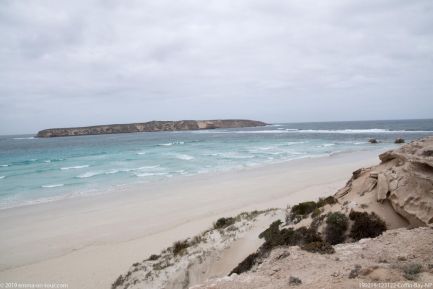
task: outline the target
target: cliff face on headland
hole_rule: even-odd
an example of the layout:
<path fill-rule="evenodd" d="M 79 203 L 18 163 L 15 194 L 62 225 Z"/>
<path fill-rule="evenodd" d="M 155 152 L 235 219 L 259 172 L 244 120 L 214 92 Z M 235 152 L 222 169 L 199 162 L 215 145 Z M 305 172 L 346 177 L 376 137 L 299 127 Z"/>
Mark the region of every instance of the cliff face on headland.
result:
<path fill-rule="evenodd" d="M 121 124 L 103 125 L 83 127 L 63 128 L 55 128 L 42 130 L 37 133 L 37 137 L 55 137 L 72 136 L 93 135 L 106 134 L 127 133 L 146 132 L 169 131 L 199 130 L 204 129 L 231 128 L 266 126 L 266 123 L 252 120 L 230 119 L 226 120 L 193 120 L 171 121 L 153 121 L 142 123 Z"/>

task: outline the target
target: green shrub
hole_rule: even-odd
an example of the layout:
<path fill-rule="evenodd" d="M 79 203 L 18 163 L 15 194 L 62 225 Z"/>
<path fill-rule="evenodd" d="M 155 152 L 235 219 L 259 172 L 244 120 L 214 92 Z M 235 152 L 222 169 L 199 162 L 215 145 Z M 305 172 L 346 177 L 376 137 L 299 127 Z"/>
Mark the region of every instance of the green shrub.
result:
<path fill-rule="evenodd" d="M 301 245 L 307 243 L 322 241 L 322 239 L 315 229 L 311 228 L 302 227 L 295 230 L 296 239 L 294 241 L 295 243 L 289 245 Z"/>
<path fill-rule="evenodd" d="M 413 263 L 411 264 L 407 264 L 403 269 L 404 273 L 404 277 L 409 280 L 415 280 L 420 272 L 421 272 L 422 266 L 422 265 L 417 263 Z"/>
<path fill-rule="evenodd" d="M 326 216 L 327 215 L 321 215 L 314 217 L 311 223 L 310 228 L 311 228 L 317 231 L 319 227 L 323 222 Z"/>
<path fill-rule="evenodd" d="M 330 205 L 337 203 L 337 202 L 336 198 L 332 196 L 329 196 L 325 198 L 319 198 L 319 201 L 317 203 L 317 207 L 319 208 L 329 204 Z"/>
<path fill-rule="evenodd" d="M 361 269 L 362 267 L 358 264 L 356 264 L 354 268 L 354 269 L 351 270 L 349 274 L 349 279 L 354 279 L 358 277 Z"/>
<path fill-rule="evenodd" d="M 319 208 L 315 208 L 311 214 L 311 216 L 313 219 L 319 216 L 323 211 L 323 209 Z"/>
<path fill-rule="evenodd" d="M 153 254 L 147 259 L 150 261 L 154 261 L 160 258 L 160 255 Z"/>
<path fill-rule="evenodd" d="M 177 241 L 173 244 L 172 251 L 175 256 L 176 256 L 184 252 L 189 246 L 189 244 L 187 240 L 183 240 L 185 241 Z"/>
<path fill-rule="evenodd" d="M 317 232 L 314 228 L 310 228 L 302 227 L 295 230 L 292 228 L 287 228 L 279 229 L 280 221 L 276 221 L 270 225 L 270 227 L 260 234 L 258 238 L 264 238 L 265 242 L 262 246 L 262 250 L 271 250 L 277 246 L 289 246 L 302 245 L 314 242 L 321 242 L 322 240 L 321 236 Z"/>
<path fill-rule="evenodd" d="M 385 222 L 378 216 L 374 212 L 369 214 L 365 212 L 360 212 L 350 211 L 349 218 L 354 222 L 351 229 L 350 233 L 350 237 L 351 237 L 355 240 L 359 240 L 365 238 L 373 238 L 378 236 L 387 229 Z"/>
<path fill-rule="evenodd" d="M 300 235 L 296 231 L 291 228 L 285 228 L 281 230 L 278 228 L 282 221 L 276 221 L 270 225 L 270 227 L 260 234 L 258 238 L 262 238 L 266 241 L 261 247 L 266 250 L 270 250 L 276 246 L 291 245 L 296 245 L 300 239 Z"/>
<path fill-rule="evenodd" d="M 239 274 L 249 271 L 254 265 L 259 256 L 259 254 L 258 253 L 255 253 L 251 254 L 234 268 L 229 274 L 229 276 L 234 273 Z"/>
<path fill-rule="evenodd" d="M 296 277 L 290 276 L 289 279 L 289 284 L 290 286 L 294 286 L 302 284 L 302 283 L 301 279 L 300 279 Z"/>
<path fill-rule="evenodd" d="M 316 209 L 317 205 L 314 201 L 308 201 L 310 202 L 306 202 L 300 203 L 292 207 L 289 217 L 290 221 L 297 223 L 311 213 Z"/>
<path fill-rule="evenodd" d="M 331 244 L 325 241 L 317 241 L 313 242 L 307 243 L 301 246 L 301 249 L 314 253 L 327 254 L 331 254 L 335 253 L 335 251 Z"/>
<path fill-rule="evenodd" d="M 120 275 L 115 281 L 112 285 L 111 288 L 114 289 L 118 287 L 119 286 L 123 285 L 123 284 L 125 281 L 125 277 L 122 275 Z"/>
<path fill-rule="evenodd" d="M 270 240 L 272 237 L 272 235 L 277 234 L 280 230 L 279 231 L 279 227 L 282 223 L 281 220 L 276 220 L 278 221 L 274 221 L 266 230 L 259 234 L 259 238 L 262 238 L 266 241 Z"/>
<path fill-rule="evenodd" d="M 280 230 L 281 221 L 277 220 L 270 225 L 266 230 L 259 234 L 259 238 L 263 238 L 265 241 L 263 245 L 258 249 L 256 253 L 250 255 L 235 268 L 230 274 L 235 273 L 239 274 L 249 270 L 261 258 L 269 253 L 274 247 L 281 246 L 293 246 L 298 245 L 311 252 L 318 252 L 322 254 L 327 253 L 333 253 L 334 251 L 331 245 L 323 241 L 321 237 L 314 228 L 310 227 L 311 228 L 302 227 L 295 230 L 292 228 L 284 228 Z"/>
<path fill-rule="evenodd" d="M 236 219 L 231 217 L 227 218 L 224 218 L 224 217 L 217 220 L 214 225 L 214 229 L 221 229 L 229 226 L 235 223 Z"/>
<path fill-rule="evenodd" d="M 325 238 L 327 242 L 333 245 L 341 243 L 345 240 L 345 233 L 348 227 L 348 218 L 342 213 L 338 212 L 328 213 L 326 220 L 325 237 Z"/>

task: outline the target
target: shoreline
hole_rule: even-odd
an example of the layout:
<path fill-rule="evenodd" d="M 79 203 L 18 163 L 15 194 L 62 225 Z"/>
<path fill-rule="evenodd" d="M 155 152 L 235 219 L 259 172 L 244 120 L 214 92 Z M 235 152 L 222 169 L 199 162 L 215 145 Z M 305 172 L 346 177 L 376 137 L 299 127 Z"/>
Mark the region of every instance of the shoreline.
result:
<path fill-rule="evenodd" d="M 287 205 L 332 194 L 346 182 L 354 169 L 378 163 L 377 155 L 381 150 L 337 154 L 328 157 L 295 160 L 283 163 L 207 175 L 199 175 L 161 183 L 140 185 L 135 189 L 90 197 L 71 199 L 30 206 L 1 210 L 0 216 L 3 220 L 0 227 L 5 234 L 1 242 L 0 280 L 10 282 L 41 282 L 68 283 L 70 288 L 108 288 L 117 276 L 124 271 L 134 262 L 145 258 L 152 253 L 157 253 L 177 240 L 192 236 L 208 228 L 219 217 L 233 215 L 243 211 L 273 207 L 283 208 Z M 142 192 L 152 191 L 150 195 Z"/>
<path fill-rule="evenodd" d="M 129 193 L 141 190 L 141 186 L 159 186 L 161 183 L 165 185 L 198 179 L 205 179 L 213 177 L 216 174 L 229 174 L 239 172 L 262 169 L 267 169 L 283 165 L 284 166 L 290 164 L 296 165 L 297 163 L 306 161 L 308 162 L 320 159 L 332 158 L 341 155 L 347 155 L 357 153 L 379 153 L 394 148 L 390 146 L 377 148 L 356 150 L 338 151 L 326 154 L 309 155 L 296 158 L 288 159 L 274 160 L 273 162 L 257 163 L 253 165 L 238 167 L 231 167 L 224 169 L 199 173 L 188 175 L 177 175 L 160 180 L 150 180 L 138 182 L 134 181 L 128 184 L 121 184 L 111 185 L 107 187 L 102 187 L 98 189 L 94 189 L 90 192 L 71 191 L 63 195 L 58 195 L 51 197 L 41 198 L 27 201 L 20 203 L 7 206 L 0 206 L 0 213 L 9 210 L 18 210 L 35 206 L 42 206 L 55 203 L 65 203 L 77 201 L 81 203 L 80 199 L 89 199 L 107 196 L 121 192 Z"/>

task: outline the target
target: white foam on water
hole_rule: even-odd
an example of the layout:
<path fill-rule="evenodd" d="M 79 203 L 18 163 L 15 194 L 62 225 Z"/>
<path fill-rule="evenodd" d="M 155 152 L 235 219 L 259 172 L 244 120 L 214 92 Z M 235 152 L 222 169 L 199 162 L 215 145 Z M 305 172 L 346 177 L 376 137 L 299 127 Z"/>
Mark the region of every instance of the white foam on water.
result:
<path fill-rule="evenodd" d="M 87 172 L 76 177 L 79 178 L 89 178 L 100 175 L 109 175 L 113 174 L 129 172 L 140 171 L 152 170 L 154 169 L 161 170 L 160 166 L 158 165 L 155 165 L 151 166 L 143 166 L 136 168 L 115 168 L 103 171 L 95 171 Z"/>
<path fill-rule="evenodd" d="M 6 177 L 4 176 L 0 176 L 0 179 L 4 179 Z"/>
<path fill-rule="evenodd" d="M 250 159 L 255 157 L 254 155 L 242 154 L 241 154 L 237 152 L 227 152 L 223 153 L 215 153 L 211 155 L 216 156 L 220 158 L 229 159 Z"/>
<path fill-rule="evenodd" d="M 65 159 L 48 159 L 50 160 L 45 160 L 44 163 L 48 163 L 62 161 Z"/>
<path fill-rule="evenodd" d="M 147 153 L 145 152 L 138 152 L 135 154 L 139 155 L 143 155 Z"/>
<path fill-rule="evenodd" d="M 134 169 L 137 170 L 144 170 L 151 169 L 160 168 L 160 165 L 155 165 L 151 166 L 144 166 Z"/>
<path fill-rule="evenodd" d="M 8 164 L 4 164 L 0 165 L 0 167 L 8 167 L 10 165 Z"/>
<path fill-rule="evenodd" d="M 372 134 L 388 133 L 392 134 L 393 133 L 432 133 L 432 131 L 415 131 L 397 130 L 381 129 L 376 128 L 372 129 L 353 129 L 331 130 L 311 130 L 313 129 L 301 130 L 303 129 L 292 131 L 288 131 L 288 132 L 309 133 L 324 133 L 329 134 L 327 133 L 346 134 L 367 134 L 374 133 Z"/>
<path fill-rule="evenodd" d="M 180 141 L 176 141 L 167 143 L 159 144 L 157 145 L 159 146 L 167 146 L 178 145 L 182 145 L 186 142 Z"/>
<path fill-rule="evenodd" d="M 158 176 L 163 176 L 168 174 L 166 173 L 160 173 L 156 172 L 152 173 L 148 172 L 150 173 L 136 173 L 135 175 L 138 177 L 143 177 Z"/>
<path fill-rule="evenodd" d="M 179 154 L 175 155 L 176 158 L 182 160 L 193 160 L 194 158 L 193 156 L 185 154 Z"/>
<path fill-rule="evenodd" d="M 87 172 L 83 174 L 77 176 L 77 178 L 88 178 L 99 175 L 103 174 L 103 172 Z"/>
<path fill-rule="evenodd" d="M 12 139 L 16 140 L 28 140 L 35 139 L 35 137 L 17 137 Z"/>
<path fill-rule="evenodd" d="M 306 143 L 303 141 L 299 141 L 301 142 L 287 142 L 286 145 L 290 146 L 291 145 L 302 144 Z"/>
<path fill-rule="evenodd" d="M 77 169 L 86 168 L 90 166 L 88 165 L 79 165 L 79 166 L 63 167 L 59 169 L 62 170 L 66 170 Z"/>
<path fill-rule="evenodd" d="M 49 188 L 62 187 L 65 185 L 63 184 L 51 184 L 47 185 L 43 185 L 40 187 L 45 188 Z"/>
<path fill-rule="evenodd" d="M 340 134 L 368 134 L 373 133 L 371 134 L 390 133 L 388 134 L 397 133 L 433 133 L 433 131 L 414 131 L 398 130 L 380 129 L 374 128 L 376 129 L 353 129 L 331 130 L 321 129 L 317 130 L 311 129 L 284 129 L 278 128 L 275 130 L 255 130 L 233 131 L 227 131 L 221 130 L 215 131 L 209 130 L 211 131 L 197 131 L 194 133 L 205 133 L 224 134 L 228 134 L 232 133 L 237 134 L 272 134 L 295 133 L 314 133 L 333 134 L 331 133 Z"/>
<path fill-rule="evenodd" d="M 276 129 L 278 130 L 262 130 L 244 131 L 235 131 L 232 133 L 243 134 L 274 134 L 287 133 L 287 131 L 285 130 L 280 130 Z"/>

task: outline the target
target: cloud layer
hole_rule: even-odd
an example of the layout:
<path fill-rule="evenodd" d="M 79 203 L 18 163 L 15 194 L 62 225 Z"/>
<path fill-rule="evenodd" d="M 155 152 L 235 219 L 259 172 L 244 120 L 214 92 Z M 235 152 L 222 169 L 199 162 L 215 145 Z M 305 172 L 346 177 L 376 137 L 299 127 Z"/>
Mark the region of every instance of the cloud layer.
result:
<path fill-rule="evenodd" d="M 419 118 L 432 117 L 433 105 L 433 2 L 429 0 L 367 0 L 359 1 L 265 0 L 153 1 L 81 0 L 70 1 L 44 0 L 21 1 L 2 0 L 0 6 L 0 133 L 34 132 L 42 128 L 153 120 L 242 117 L 271 121 L 305 121 L 367 119 Z"/>

